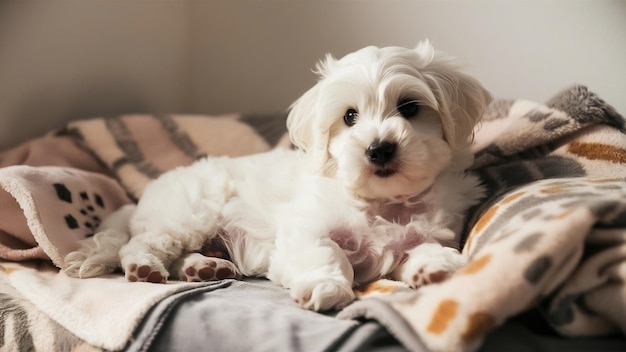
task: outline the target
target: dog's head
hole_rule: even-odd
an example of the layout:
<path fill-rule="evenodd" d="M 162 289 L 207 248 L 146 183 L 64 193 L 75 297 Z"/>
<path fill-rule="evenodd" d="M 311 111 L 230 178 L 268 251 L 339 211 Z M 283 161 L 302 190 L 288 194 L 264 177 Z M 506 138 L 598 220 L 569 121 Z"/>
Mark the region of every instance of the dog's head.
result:
<path fill-rule="evenodd" d="M 426 41 L 411 49 L 396 47 L 367 47 L 349 54 L 338 60 L 329 55 L 316 68 L 321 80 L 292 105 L 287 121 L 287 126 L 293 143 L 309 155 L 312 172 L 338 178 L 358 196 L 368 199 L 400 199 L 418 194 L 430 186 L 439 173 L 450 164 L 455 154 L 467 148 L 475 126 L 491 100 L 491 96 L 475 79 L 460 72 L 450 58 L 437 51 Z"/>

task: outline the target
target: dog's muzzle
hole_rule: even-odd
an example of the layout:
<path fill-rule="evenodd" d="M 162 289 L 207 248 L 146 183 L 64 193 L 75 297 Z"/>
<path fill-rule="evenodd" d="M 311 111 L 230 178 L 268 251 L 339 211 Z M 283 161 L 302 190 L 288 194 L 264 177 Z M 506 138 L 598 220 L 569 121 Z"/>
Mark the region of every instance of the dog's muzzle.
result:
<path fill-rule="evenodd" d="M 385 141 L 375 141 L 368 147 L 366 151 L 366 155 L 370 163 L 377 166 L 377 171 L 376 169 L 375 174 L 381 177 L 387 177 L 392 175 L 396 172 L 389 165 L 393 160 L 396 154 L 397 144 Z"/>

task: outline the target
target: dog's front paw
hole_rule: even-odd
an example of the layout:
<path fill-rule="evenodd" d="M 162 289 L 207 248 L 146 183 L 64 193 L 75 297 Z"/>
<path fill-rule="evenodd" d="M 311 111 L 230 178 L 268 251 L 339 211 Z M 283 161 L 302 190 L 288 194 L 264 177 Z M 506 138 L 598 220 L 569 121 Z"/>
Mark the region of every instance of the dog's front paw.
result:
<path fill-rule="evenodd" d="M 65 266 L 64 271 L 69 276 L 81 278 L 88 278 L 111 273 L 118 269 L 120 265 L 119 251 L 121 246 L 128 241 L 128 234 L 114 229 L 108 229 L 99 232 L 92 237 L 84 239 L 79 241 L 79 248 L 67 254 L 65 258 Z"/>
<path fill-rule="evenodd" d="M 199 253 L 190 253 L 175 263 L 172 272 L 176 274 L 178 279 L 190 282 L 211 281 L 226 279 L 240 279 L 242 275 L 235 264 L 225 259 L 213 257 L 208 257 Z"/>
<path fill-rule="evenodd" d="M 327 279 L 326 280 L 306 281 L 300 281 L 291 287 L 291 296 L 301 307 L 317 311 L 321 311 L 331 309 L 340 309 L 346 306 L 355 299 L 355 295 L 350 284 L 347 280 Z"/>
<path fill-rule="evenodd" d="M 395 279 L 406 283 L 415 288 L 430 284 L 441 282 L 445 280 L 466 264 L 467 260 L 459 251 L 453 248 L 444 247 L 436 243 L 424 243 L 409 252 L 409 256 L 406 261 L 397 268 L 392 274 Z"/>
<path fill-rule="evenodd" d="M 73 252 L 68 253 L 65 259 L 65 264 L 66 266 L 64 270 L 68 276 L 79 278 L 88 278 L 110 273 L 114 271 L 117 266 L 116 264 L 98 260 L 99 258 L 90 257 L 89 254 L 82 250 L 78 250 Z"/>
<path fill-rule="evenodd" d="M 76 278 L 82 277 L 81 272 L 82 267 L 83 269 L 83 263 L 87 260 L 88 256 L 85 252 L 80 250 L 76 250 L 67 254 L 65 258 L 64 257 L 65 263 L 65 268 L 64 270 L 67 275 L 73 277 L 78 277 Z"/>

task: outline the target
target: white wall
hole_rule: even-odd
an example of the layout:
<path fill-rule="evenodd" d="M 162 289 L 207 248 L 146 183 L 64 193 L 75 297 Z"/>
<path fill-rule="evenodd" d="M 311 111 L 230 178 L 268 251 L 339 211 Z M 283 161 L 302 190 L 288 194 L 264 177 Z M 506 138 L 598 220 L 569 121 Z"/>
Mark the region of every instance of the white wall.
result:
<path fill-rule="evenodd" d="M 186 109 L 187 101 L 188 38 L 187 6 L 183 2 L 154 0 L 144 1 L 57 0 L 43 1 L 16 0 L 0 0 L 0 150 L 26 138 L 40 135 L 52 129 L 59 128 L 66 120 L 133 111 L 149 111 Z"/>
<path fill-rule="evenodd" d="M 194 61 L 194 108 L 200 111 L 270 110 L 286 106 L 315 81 L 309 69 L 327 51 L 339 56 L 366 45 L 397 45 L 412 46 L 425 37 L 431 39 L 436 47 L 455 56 L 498 97 L 525 98 L 543 101 L 572 83 L 584 83 L 626 114 L 626 1 L 578 1 L 574 0 L 556 1 L 436 1 L 387 0 L 337 1 L 193 1 L 192 10 Z"/>
<path fill-rule="evenodd" d="M 525 98 L 542 101 L 572 83 L 585 84 L 626 115 L 626 0 L 465 1 L 461 0 L 158 0 L 56 0 L 50 1 L 0 0 L 0 149 L 54 128 L 71 119 L 128 112 L 281 112 L 315 81 L 310 69 L 327 51 L 339 56 L 366 45 L 412 45 L 424 38 L 430 38 L 438 48 L 456 56 L 498 97 Z"/>

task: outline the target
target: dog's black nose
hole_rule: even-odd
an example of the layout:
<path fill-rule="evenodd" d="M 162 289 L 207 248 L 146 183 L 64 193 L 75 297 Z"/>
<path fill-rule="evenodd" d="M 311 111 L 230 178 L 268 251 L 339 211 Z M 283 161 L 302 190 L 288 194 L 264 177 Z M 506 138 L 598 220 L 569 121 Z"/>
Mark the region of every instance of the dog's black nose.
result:
<path fill-rule="evenodd" d="M 379 165 L 383 165 L 388 162 L 392 160 L 395 154 L 397 144 L 385 141 L 381 142 L 376 141 L 371 144 L 366 150 L 366 154 L 369 160 L 374 164 Z"/>

